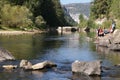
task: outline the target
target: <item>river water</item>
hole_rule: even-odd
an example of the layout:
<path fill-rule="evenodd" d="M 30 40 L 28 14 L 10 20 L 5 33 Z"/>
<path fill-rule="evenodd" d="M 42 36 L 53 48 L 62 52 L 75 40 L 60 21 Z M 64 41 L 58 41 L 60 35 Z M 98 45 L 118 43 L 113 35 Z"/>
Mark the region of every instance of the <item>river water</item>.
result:
<path fill-rule="evenodd" d="M 4 47 L 5 48 L 11 52 L 14 57 L 15 55 L 16 60 L 15 61 L 11 61 L 1 62 L 1 65 L 6 64 L 19 64 L 20 60 L 22 59 L 26 59 L 32 62 L 33 64 L 36 63 L 43 61 L 48 60 L 55 62 L 57 65 L 57 67 L 55 68 L 43 70 L 33 71 L 25 71 L 20 69 L 10 70 L 0 70 L 0 80 L 120 80 L 120 71 L 119 67 L 115 68 L 112 66 L 120 63 L 120 56 L 119 52 L 112 52 L 105 48 L 97 47 L 93 42 L 93 33 L 81 33 L 75 32 L 77 33 L 72 33 L 62 34 L 62 35 L 58 33 L 47 33 L 30 35 L 26 34 L 22 35 L 14 35 L 10 36 L 6 35 L 0 35 L 0 46 Z M 71 65 L 75 60 L 86 61 L 101 60 L 103 61 L 102 65 L 106 67 L 110 67 L 111 69 L 109 70 L 107 69 L 102 72 L 102 76 L 91 77 L 81 74 L 72 74 L 71 69 Z"/>

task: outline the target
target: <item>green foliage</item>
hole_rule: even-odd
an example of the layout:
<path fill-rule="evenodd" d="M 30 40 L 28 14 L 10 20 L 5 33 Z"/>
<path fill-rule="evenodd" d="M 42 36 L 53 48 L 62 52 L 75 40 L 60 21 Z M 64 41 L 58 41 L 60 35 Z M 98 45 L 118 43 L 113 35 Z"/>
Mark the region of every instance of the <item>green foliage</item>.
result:
<path fill-rule="evenodd" d="M 87 25 L 87 21 L 84 17 L 83 14 L 80 14 L 79 19 L 80 20 L 79 27 L 82 28 L 86 27 Z"/>
<path fill-rule="evenodd" d="M 66 22 L 66 20 L 64 18 L 64 13 L 60 4 L 59 0 L 45 0 L 47 1 L 42 1 L 44 2 L 40 5 L 42 6 L 41 9 L 41 14 L 47 23 L 47 25 L 49 25 L 53 27 L 62 26 L 64 26 Z"/>
<path fill-rule="evenodd" d="M 42 16 L 38 16 L 37 18 L 36 16 L 35 23 L 38 29 L 39 28 L 42 29 L 40 28 L 45 29 L 46 25 L 46 23 L 43 18 Z"/>
<path fill-rule="evenodd" d="M 111 1 L 112 0 L 95 0 L 92 2 L 91 11 L 91 18 L 93 18 L 94 19 L 108 17 L 106 18 L 110 17 L 107 15 L 110 13 Z"/>
<path fill-rule="evenodd" d="M 120 29 L 120 20 L 119 18 L 116 22 L 116 28 Z"/>
<path fill-rule="evenodd" d="M 28 28 L 32 26 L 36 26 L 38 28 L 46 28 L 46 25 L 49 25 L 49 28 L 53 27 L 57 28 L 58 26 L 62 26 L 66 25 L 67 22 L 66 21 L 64 17 L 64 13 L 62 7 L 61 9 L 60 1 L 58 0 L 0 0 L 0 25 L 3 26 L 15 28 Z"/>
<path fill-rule="evenodd" d="M 86 28 L 84 27 L 92 28 L 96 28 L 97 26 L 94 21 L 95 20 L 90 19 L 88 20 L 87 21 L 81 13 L 79 17 L 80 23 L 79 24 L 80 28 Z"/>
<path fill-rule="evenodd" d="M 26 27 L 31 26 L 33 23 L 31 19 L 29 18 L 32 17 L 32 14 L 29 10 L 29 9 L 24 6 L 12 6 L 8 4 L 6 4 L 6 6 L 5 4 L 1 10 L 1 18 L 2 22 L 1 20 L 2 25 L 3 25 L 7 27 L 11 27 L 15 28 L 20 27 L 18 28 L 23 27 L 23 28 Z"/>
<path fill-rule="evenodd" d="M 91 15 L 90 18 L 95 20 L 99 18 L 105 18 L 103 17 L 107 18 L 107 21 L 104 22 L 102 26 L 106 28 L 109 28 L 112 22 L 111 23 L 111 19 L 117 20 L 116 21 L 116 27 L 119 28 L 120 28 L 120 0 L 101 0 L 103 1 L 99 0 L 94 0 L 92 3 L 91 11 Z"/>
<path fill-rule="evenodd" d="M 67 22 L 66 24 L 69 26 L 77 26 L 79 24 L 73 20 L 70 15 L 65 15 L 65 18 Z"/>
<path fill-rule="evenodd" d="M 112 0 L 112 4 L 110 9 L 111 11 L 111 17 L 114 18 L 120 19 L 120 0 Z"/>
<path fill-rule="evenodd" d="M 103 22 L 102 26 L 105 28 L 109 29 L 111 25 L 112 21 L 108 20 L 104 22 Z"/>
<path fill-rule="evenodd" d="M 91 28 L 95 28 L 93 29 L 97 28 L 97 26 L 93 20 L 89 19 L 87 22 L 87 27 Z"/>
<path fill-rule="evenodd" d="M 79 18 L 80 22 L 84 21 L 85 20 L 83 14 L 80 14 Z"/>

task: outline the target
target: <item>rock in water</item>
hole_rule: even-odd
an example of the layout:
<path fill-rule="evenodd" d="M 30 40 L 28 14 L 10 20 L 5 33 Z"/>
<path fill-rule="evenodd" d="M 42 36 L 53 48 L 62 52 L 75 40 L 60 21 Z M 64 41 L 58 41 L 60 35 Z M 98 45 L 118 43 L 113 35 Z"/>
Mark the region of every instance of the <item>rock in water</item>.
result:
<path fill-rule="evenodd" d="M 15 60 L 14 56 L 12 56 L 12 54 L 7 50 L 1 47 L 0 48 L 0 61 L 9 60 Z"/>
<path fill-rule="evenodd" d="M 5 65 L 1 66 L 5 69 L 9 69 L 8 70 L 17 68 L 17 65 Z"/>
<path fill-rule="evenodd" d="M 50 61 L 43 61 L 45 62 L 38 63 L 32 66 L 32 69 L 35 70 L 43 69 L 47 67 L 53 67 L 58 66 L 56 64 Z"/>
<path fill-rule="evenodd" d="M 76 62 L 72 63 L 72 72 L 79 73 L 83 73 L 89 75 L 101 75 L 101 61 L 96 61 L 88 62 L 74 61 Z"/>
<path fill-rule="evenodd" d="M 109 46 L 110 49 L 116 51 L 120 51 L 120 37 L 119 33 L 120 35 L 120 30 L 116 29 L 118 30 L 115 30 L 112 36 L 111 42 L 112 40 L 112 42 Z"/>
<path fill-rule="evenodd" d="M 31 69 L 32 69 L 32 63 L 27 60 L 21 60 L 20 65 L 20 67 L 26 69 L 26 70 Z"/>

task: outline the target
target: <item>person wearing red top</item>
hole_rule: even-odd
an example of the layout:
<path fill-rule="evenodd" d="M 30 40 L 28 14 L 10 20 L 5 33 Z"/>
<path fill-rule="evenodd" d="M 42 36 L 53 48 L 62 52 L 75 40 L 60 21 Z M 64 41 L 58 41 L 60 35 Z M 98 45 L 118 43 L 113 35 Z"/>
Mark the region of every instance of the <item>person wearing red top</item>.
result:
<path fill-rule="evenodd" d="M 98 30 L 98 36 L 104 36 L 104 32 L 102 28 L 100 27 Z"/>

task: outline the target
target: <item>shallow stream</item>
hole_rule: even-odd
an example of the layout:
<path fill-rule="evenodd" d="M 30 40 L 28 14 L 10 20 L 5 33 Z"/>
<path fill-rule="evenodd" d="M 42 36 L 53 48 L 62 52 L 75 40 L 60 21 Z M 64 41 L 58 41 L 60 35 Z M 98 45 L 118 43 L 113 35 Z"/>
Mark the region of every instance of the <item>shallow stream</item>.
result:
<path fill-rule="evenodd" d="M 45 70 L 31 71 L 26 71 L 18 69 L 12 70 L 0 70 L 0 80 L 120 80 L 120 68 L 118 67 L 114 67 L 114 65 L 119 64 L 120 64 L 120 52 L 112 52 L 105 48 L 97 47 L 93 42 L 93 33 L 76 33 L 61 34 L 57 33 L 47 33 L 31 35 L 26 34 L 22 35 L 14 35 L 10 36 L 6 35 L 0 35 L 0 46 L 4 47 L 5 48 L 11 52 L 14 57 L 15 55 L 16 61 L 8 61 L 1 63 L 0 64 L 0 65 L 7 64 L 19 64 L 20 60 L 22 59 L 26 59 L 32 62 L 33 64 L 36 63 L 43 61 L 48 60 L 55 62 L 57 64 L 57 68 L 49 69 Z M 71 69 L 71 65 L 75 60 L 86 61 L 101 60 L 103 61 L 102 65 L 109 68 L 110 69 L 104 69 L 101 76 L 91 77 L 81 74 L 72 74 Z"/>

